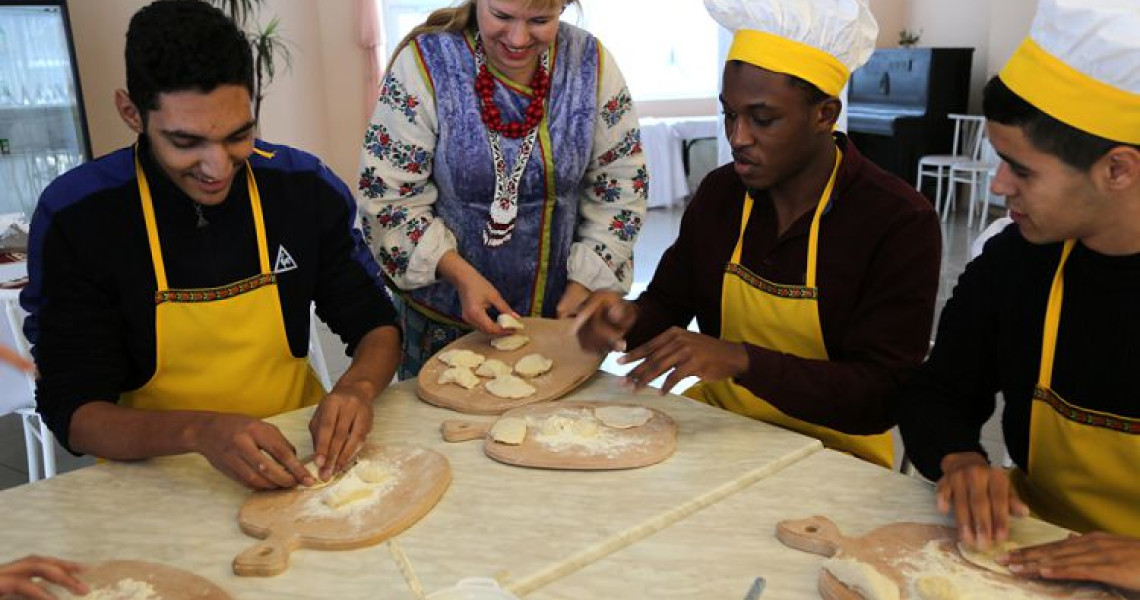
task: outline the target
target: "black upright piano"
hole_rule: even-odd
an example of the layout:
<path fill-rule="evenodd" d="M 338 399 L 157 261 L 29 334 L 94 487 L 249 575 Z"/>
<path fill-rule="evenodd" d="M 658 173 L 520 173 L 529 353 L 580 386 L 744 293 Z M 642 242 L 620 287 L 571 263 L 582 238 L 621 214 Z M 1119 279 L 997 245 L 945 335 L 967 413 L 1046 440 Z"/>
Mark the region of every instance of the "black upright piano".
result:
<path fill-rule="evenodd" d="M 884 169 L 895 174 L 914 185 L 918 159 L 927 154 L 949 154 L 952 148 L 953 126 L 947 117 L 947 113 L 967 113 L 973 48 L 892 48 L 876 50 L 867 64 L 854 72 L 851 76 L 848 99 L 848 134 L 862 153 Z"/>

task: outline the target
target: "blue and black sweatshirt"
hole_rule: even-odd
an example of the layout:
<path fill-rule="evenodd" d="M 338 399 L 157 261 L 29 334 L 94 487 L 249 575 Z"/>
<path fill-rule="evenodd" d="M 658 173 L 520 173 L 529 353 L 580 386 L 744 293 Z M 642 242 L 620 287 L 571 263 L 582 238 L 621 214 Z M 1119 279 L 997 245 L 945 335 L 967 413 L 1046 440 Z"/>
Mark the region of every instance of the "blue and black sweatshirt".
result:
<path fill-rule="evenodd" d="M 122 393 L 142 387 L 155 373 L 155 279 L 135 173 L 133 148 L 124 148 L 65 173 L 43 192 L 33 218 L 29 248 L 29 284 L 20 297 L 29 315 L 25 327 L 40 373 L 37 389 L 37 408 L 60 441 L 67 447 L 71 416 L 81 405 L 94 401 L 116 402 Z M 258 141 L 256 148 L 274 154 L 270 159 L 255 153 L 249 159 L 261 196 L 270 264 L 275 271 L 289 346 L 295 358 L 308 355 L 310 303 L 315 303 L 317 314 L 346 343 L 350 356 L 363 336 L 379 326 L 396 326 L 395 313 L 375 263 L 354 224 L 355 204 L 347 187 L 316 157 L 295 149 Z M 253 218 L 244 174 L 239 173 L 225 203 L 201 207 L 208 225 L 199 228 L 194 202 L 176 187 L 153 160 L 144 135 L 139 140 L 140 161 L 150 185 L 168 281 L 171 288 L 216 288 L 256 275 L 259 270 Z"/>

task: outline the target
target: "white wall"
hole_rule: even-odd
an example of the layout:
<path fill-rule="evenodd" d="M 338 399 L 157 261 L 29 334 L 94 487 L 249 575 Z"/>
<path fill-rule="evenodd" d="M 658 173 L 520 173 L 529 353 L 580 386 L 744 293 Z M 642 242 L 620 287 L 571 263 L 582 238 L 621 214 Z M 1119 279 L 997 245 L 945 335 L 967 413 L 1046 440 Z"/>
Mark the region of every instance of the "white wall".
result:
<path fill-rule="evenodd" d="M 358 163 L 358 149 L 367 120 L 363 97 L 367 64 L 365 54 L 356 44 L 355 0 L 302 0 L 267 0 L 261 14 L 263 22 L 274 16 L 280 17 L 282 36 L 291 43 L 292 67 L 281 70 L 267 92 L 262 108 L 260 135 L 270 141 L 294 145 L 320 156 L 345 180 L 354 181 Z M 125 87 L 123 48 L 129 17 L 150 0 L 69 0 L 69 7 L 94 154 L 98 156 L 131 143 L 134 137 L 117 116 L 112 101 L 114 90 Z"/>
<path fill-rule="evenodd" d="M 981 91 L 986 81 L 1000 70 L 1027 32 L 1036 9 L 1037 0 L 909 0 L 910 10 L 907 22 L 909 28 L 923 30 L 920 45 L 942 47 L 974 47 L 970 101 L 971 112 L 981 112 Z"/>
<path fill-rule="evenodd" d="M 889 48 L 897 46 L 899 32 L 908 26 L 911 0 L 870 0 L 869 5 L 874 16 L 879 25 L 879 34 L 875 45 L 880 48 Z"/>

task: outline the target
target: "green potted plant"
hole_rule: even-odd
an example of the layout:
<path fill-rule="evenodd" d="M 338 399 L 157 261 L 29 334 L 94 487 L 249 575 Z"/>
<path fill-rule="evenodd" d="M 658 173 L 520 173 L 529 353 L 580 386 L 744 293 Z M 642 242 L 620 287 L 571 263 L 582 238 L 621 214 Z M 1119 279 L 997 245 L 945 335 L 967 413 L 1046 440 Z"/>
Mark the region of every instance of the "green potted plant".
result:
<path fill-rule="evenodd" d="M 255 119 L 259 120 L 261 105 L 265 95 L 265 90 L 273 81 L 281 64 L 288 68 L 291 62 L 291 54 L 286 41 L 280 34 L 280 20 L 275 16 L 267 24 L 259 28 L 256 27 L 258 12 L 266 0 L 206 0 L 230 16 L 239 27 L 245 32 L 250 44 L 254 59 L 255 73 L 253 96 Z M 248 29 L 251 22 L 256 26 L 253 30 Z"/>
<path fill-rule="evenodd" d="M 905 48 L 911 48 L 918 44 L 921 38 L 922 30 L 912 30 L 904 28 L 905 29 L 900 30 L 898 42 L 899 46 Z"/>

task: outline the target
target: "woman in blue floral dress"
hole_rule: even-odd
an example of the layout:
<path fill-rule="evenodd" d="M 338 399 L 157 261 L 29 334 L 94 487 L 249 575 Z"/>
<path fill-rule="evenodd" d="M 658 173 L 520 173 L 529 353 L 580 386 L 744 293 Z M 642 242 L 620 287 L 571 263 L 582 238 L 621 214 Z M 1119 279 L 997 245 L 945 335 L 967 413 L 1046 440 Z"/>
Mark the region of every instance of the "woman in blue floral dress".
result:
<path fill-rule="evenodd" d="M 437 10 L 399 45 L 381 85 L 379 98 L 364 140 L 357 198 L 366 237 L 398 300 L 404 332 L 404 358 L 400 378 L 413 377 L 425 361 L 440 348 L 472 328 L 492 334 L 506 333 L 493 321 L 495 315 L 570 317 L 590 292 L 603 289 L 627 293 L 633 278 L 632 251 L 646 208 L 648 179 L 636 116 L 627 86 L 611 55 L 587 32 L 558 20 L 566 0 L 468 0 L 460 6 Z"/>

